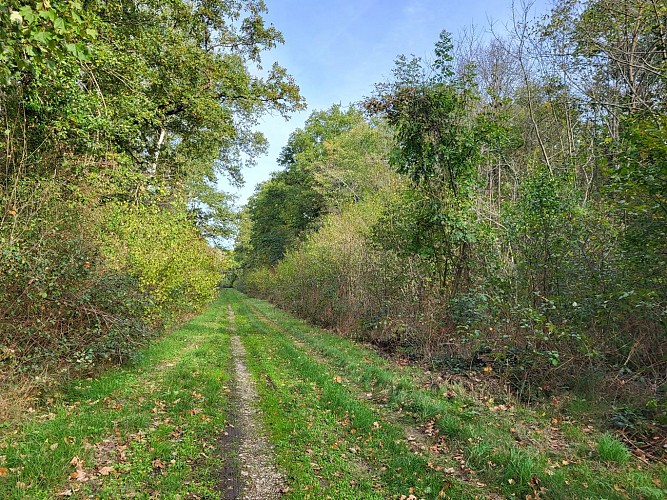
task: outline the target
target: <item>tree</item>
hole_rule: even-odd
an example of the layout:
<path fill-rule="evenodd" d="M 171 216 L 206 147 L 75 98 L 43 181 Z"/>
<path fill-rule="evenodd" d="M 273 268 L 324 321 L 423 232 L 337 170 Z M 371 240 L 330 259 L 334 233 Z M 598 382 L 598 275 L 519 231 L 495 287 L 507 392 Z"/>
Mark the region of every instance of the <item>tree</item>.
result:
<path fill-rule="evenodd" d="M 246 249 L 250 251 L 246 259 L 257 264 L 273 266 L 282 259 L 286 252 L 304 237 L 307 233 L 316 229 L 326 211 L 325 193 L 318 179 L 328 161 L 331 152 L 331 144 L 363 121 L 363 117 L 359 111 L 352 109 L 343 111 L 340 105 L 334 105 L 329 110 L 313 112 L 306 122 L 304 128 L 292 133 L 286 146 L 282 150 L 277 162 L 285 169 L 274 174 L 271 179 L 262 184 L 250 200 L 248 204 L 247 216 L 250 220 L 248 242 Z"/>
<path fill-rule="evenodd" d="M 435 61 L 430 69 L 417 58 L 409 60 L 403 56 L 397 58 L 393 82 L 377 85 L 376 95 L 365 100 L 364 106 L 369 112 L 384 116 L 395 134 L 395 142 L 390 154 L 390 162 L 399 173 L 407 175 L 419 194 L 405 199 L 405 203 L 420 205 L 408 210 L 401 210 L 402 214 L 412 213 L 414 228 L 410 231 L 404 228 L 393 238 L 383 238 L 387 241 L 395 240 L 392 248 L 419 254 L 433 262 L 439 282 L 445 288 L 455 292 L 466 285 L 470 245 L 475 239 L 474 218 L 470 209 L 477 181 L 477 165 L 480 157 L 481 129 L 474 106 L 478 96 L 470 71 L 457 80 L 454 72 L 451 40 L 448 32 L 442 32 L 435 49 Z"/>
<path fill-rule="evenodd" d="M 0 254 L 13 256 L 0 262 L 0 345 L 15 345 L 28 358 L 40 352 L 59 357 L 64 338 L 96 359 L 98 347 L 144 339 L 146 329 L 157 330 L 183 312 L 195 310 L 212 297 L 227 261 L 206 242 L 228 236 L 233 222 L 228 197 L 214 188 L 217 175 L 226 175 L 241 183 L 241 169 L 265 149 L 266 140 L 253 130 L 261 113 L 288 114 L 305 106 L 296 83 L 279 64 L 262 69 L 261 53 L 283 41 L 279 32 L 262 19 L 267 7 L 262 0 L 227 1 L 219 0 L 150 2 L 53 0 L 26 5 L 12 0 L 0 6 L 0 114 L 5 132 L 0 137 Z M 119 283 L 110 295 L 104 288 L 111 282 Z"/>

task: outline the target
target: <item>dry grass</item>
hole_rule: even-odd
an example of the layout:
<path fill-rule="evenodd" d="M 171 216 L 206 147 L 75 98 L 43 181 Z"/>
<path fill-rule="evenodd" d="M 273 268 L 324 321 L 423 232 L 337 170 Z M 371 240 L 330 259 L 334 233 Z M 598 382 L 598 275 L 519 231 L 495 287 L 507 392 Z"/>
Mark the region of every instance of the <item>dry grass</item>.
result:
<path fill-rule="evenodd" d="M 12 373 L 0 375 L 0 424 L 5 423 L 12 423 L 17 421 L 30 412 L 30 409 L 34 406 L 37 394 L 42 386 L 41 382 L 42 378 L 12 376 Z"/>

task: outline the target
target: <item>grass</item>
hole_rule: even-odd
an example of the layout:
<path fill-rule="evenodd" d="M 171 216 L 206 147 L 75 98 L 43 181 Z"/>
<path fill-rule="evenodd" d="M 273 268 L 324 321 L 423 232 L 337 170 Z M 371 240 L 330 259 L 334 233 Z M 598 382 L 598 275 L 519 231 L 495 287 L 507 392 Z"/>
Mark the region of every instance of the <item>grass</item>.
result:
<path fill-rule="evenodd" d="M 75 381 L 62 388 L 55 401 L 41 413 L 4 433 L 0 439 L 0 498 L 53 498 L 59 495 L 90 496 L 106 498 L 147 497 L 157 492 L 166 497 L 215 496 L 217 483 L 216 473 L 220 460 L 216 455 L 216 438 L 225 421 L 225 388 L 229 378 L 229 339 L 224 327 L 225 318 L 221 307 L 213 307 L 208 312 L 169 334 L 144 352 L 140 363 L 128 368 L 111 370 L 96 378 Z"/>
<path fill-rule="evenodd" d="M 456 382 L 443 383 L 435 390 L 427 385 L 428 380 L 420 369 L 398 365 L 380 356 L 368 347 L 312 327 L 262 301 L 245 298 L 249 315 L 253 314 L 269 328 L 280 330 L 284 336 L 305 347 L 304 353 L 324 361 L 324 369 L 341 375 L 356 394 L 373 393 L 372 403 L 382 412 L 394 415 L 393 420 L 420 428 L 430 426 L 447 440 L 450 456 L 462 456 L 476 483 L 485 484 L 486 494 L 509 496 L 541 495 L 546 498 L 664 498 L 667 494 L 667 467 L 663 464 L 647 465 L 634 459 L 619 441 L 598 431 L 586 421 L 543 408 L 531 408 L 523 406 L 506 394 L 492 395 L 483 390 L 484 384 L 470 388 Z"/>
<path fill-rule="evenodd" d="M 257 379 L 264 413 L 275 445 L 278 464 L 285 471 L 290 487 L 289 496 L 293 498 L 388 498 L 413 494 L 420 498 L 450 495 L 455 498 L 473 498 L 480 488 L 466 485 L 453 478 L 447 478 L 424 457 L 410 450 L 402 428 L 390 422 L 372 405 L 358 399 L 331 369 L 303 351 L 278 330 L 262 322 L 254 315 L 240 295 L 229 291 L 228 298 L 232 302 L 237 318 L 237 329 L 248 352 L 248 364 Z"/>
<path fill-rule="evenodd" d="M 229 305 L 235 313 L 234 333 L 240 337 L 247 351 L 246 362 L 255 380 L 267 433 L 274 447 L 277 465 L 287 482 L 286 498 L 338 499 L 383 498 L 560 498 L 659 499 L 667 497 L 667 466 L 640 462 L 614 436 L 599 431 L 586 418 L 586 402 L 578 400 L 576 416 L 548 408 L 524 407 L 507 394 L 492 394 L 482 380 L 434 380 L 434 374 L 381 357 L 371 348 L 308 325 L 262 301 L 252 300 L 233 290 L 226 290 L 208 312 L 168 335 L 144 352 L 140 362 L 128 368 L 111 370 L 96 378 L 76 381 L 63 388 L 51 403 L 19 424 L 5 425 L 0 440 L 0 498 L 53 498 L 59 496 L 114 498 L 160 496 L 164 498 L 216 498 L 222 459 L 216 439 L 225 427 L 231 380 Z"/>
<path fill-rule="evenodd" d="M 614 437 L 608 434 L 605 434 L 598 439 L 597 444 L 597 452 L 600 460 L 604 462 L 620 464 L 626 464 L 630 459 L 630 454 L 626 447 Z"/>

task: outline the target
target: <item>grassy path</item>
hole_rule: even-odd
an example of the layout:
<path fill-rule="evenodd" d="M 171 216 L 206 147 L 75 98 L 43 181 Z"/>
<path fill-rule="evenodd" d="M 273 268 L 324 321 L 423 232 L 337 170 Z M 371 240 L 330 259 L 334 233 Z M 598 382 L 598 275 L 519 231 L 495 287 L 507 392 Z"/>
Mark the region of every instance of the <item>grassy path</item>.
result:
<path fill-rule="evenodd" d="M 456 379 L 436 379 L 415 368 L 395 364 L 363 346 L 309 326 L 267 304 L 227 289 L 208 312 L 168 335 L 145 352 L 141 362 L 130 368 L 109 371 L 96 379 L 77 381 L 64 388 L 55 402 L 18 425 L 3 425 L 0 437 L 0 498 L 237 498 L 269 498 L 280 495 L 290 498 L 334 499 L 509 498 L 667 498 L 667 467 L 663 464 L 646 464 L 635 459 L 620 443 L 577 420 L 542 409 L 523 408 L 508 396 L 487 394 Z"/>
<path fill-rule="evenodd" d="M 220 300 L 208 312 L 168 335 L 145 352 L 141 362 L 132 368 L 112 370 L 95 379 L 80 380 L 67 386 L 45 410 L 17 427 L 5 426 L 0 437 L 0 499 L 73 497 L 78 498 L 148 498 L 156 495 L 163 498 L 215 498 L 219 496 L 219 474 L 222 464 L 217 438 L 225 425 L 231 369 L 230 347 L 225 304 Z"/>
<path fill-rule="evenodd" d="M 286 384 L 273 389 L 265 388 L 262 404 L 278 409 L 271 415 L 278 449 L 286 442 L 286 452 L 319 458 L 318 452 L 332 462 L 346 456 L 335 452 L 350 446 L 365 475 L 363 484 L 358 478 L 350 479 L 358 486 L 349 498 L 370 498 L 378 494 L 384 498 L 438 498 L 637 498 L 658 499 L 667 498 L 667 468 L 664 464 L 647 464 L 637 459 L 613 437 L 599 432 L 584 418 L 564 415 L 547 408 L 525 408 L 507 394 L 489 394 L 458 379 L 438 380 L 418 369 L 395 364 L 358 344 L 312 327 L 267 304 L 230 291 L 228 297 L 238 314 L 244 318 L 247 335 L 244 340 L 256 355 L 253 368 L 258 378 L 268 374 Z M 291 468 L 290 483 L 299 487 L 300 496 L 321 497 L 342 498 L 346 493 L 346 479 L 320 473 L 320 483 L 312 481 L 321 463 L 304 463 L 300 468 L 293 459 L 285 466 Z M 297 435 L 299 426 L 279 410 L 293 407 L 299 402 L 306 407 L 294 420 L 308 423 L 310 432 L 317 435 L 319 429 L 333 444 L 312 448 L 313 439 Z M 331 415 L 331 420 L 322 422 L 324 414 Z M 302 440 L 304 449 L 295 448 Z"/>
<path fill-rule="evenodd" d="M 224 497 L 235 498 L 241 494 L 246 500 L 268 500 L 279 497 L 284 488 L 282 474 L 275 468 L 272 448 L 267 440 L 262 426 L 263 416 L 257 406 L 259 398 L 255 388 L 255 383 L 248 370 L 246 363 L 246 351 L 236 331 L 234 324 L 234 313 L 229 307 L 230 328 L 234 334 L 231 338 L 231 349 L 235 364 L 235 386 L 238 397 L 237 404 L 235 409 L 236 417 L 234 424 L 239 429 L 240 439 L 238 453 L 239 473 L 245 480 L 239 492 L 232 490 L 230 495 L 226 492 Z"/>

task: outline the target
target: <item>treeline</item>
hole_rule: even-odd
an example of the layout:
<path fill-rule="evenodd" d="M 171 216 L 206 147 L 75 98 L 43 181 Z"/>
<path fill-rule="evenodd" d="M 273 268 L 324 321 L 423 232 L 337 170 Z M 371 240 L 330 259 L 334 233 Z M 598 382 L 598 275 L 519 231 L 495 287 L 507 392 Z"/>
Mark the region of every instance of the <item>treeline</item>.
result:
<path fill-rule="evenodd" d="M 0 372 L 3 376 L 58 366 L 87 366 L 106 361 L 126 361 L 140 344 L 212 299 L 230 262 L 228 253 L 213 245 L 232 234 L 234 217 L 229 196 L 216 190 L 216 174 L 240 181 L 240 168 L 265 148 L 265 139 L 252 130 L 258 115 L 270 111 L 286 114 L 303 106 L 298 88 L 280 65 L 259 72 L 261 52 L 283 42 L 280 33 L 263 23 L 264 3 L 258 0 L 189 2 L 181 0 L 159 2 L 60 0 L 27 3 L 10 0 L 0 7 L 0 306 Z"/>
<path fill-rule="evenodd" d="M 667 362 L 667 6 L 654 0 L 559 1 L 545 19 L 530 22 L 526 12 L 516 12 L 509 33 L 485 43 L 469 34 L 456 47 L 444 32 L 430 61 L 399 56 L 391 80 L 376 85 L 374 93 L 347 111 L 337 106 L 313 114 L 303 129 L 292 134 L 279 159 L 281 170 L 257 189 L 244 211 L 236 249 L 239 288 L 268 299 L 316 323 L 373 342 L 391 351 L 430 360 L 436 366 L 485 369 L 506 376 L 524 396 L 563 387 L 600 390 L 634 400 L 664 417 Z"/>

